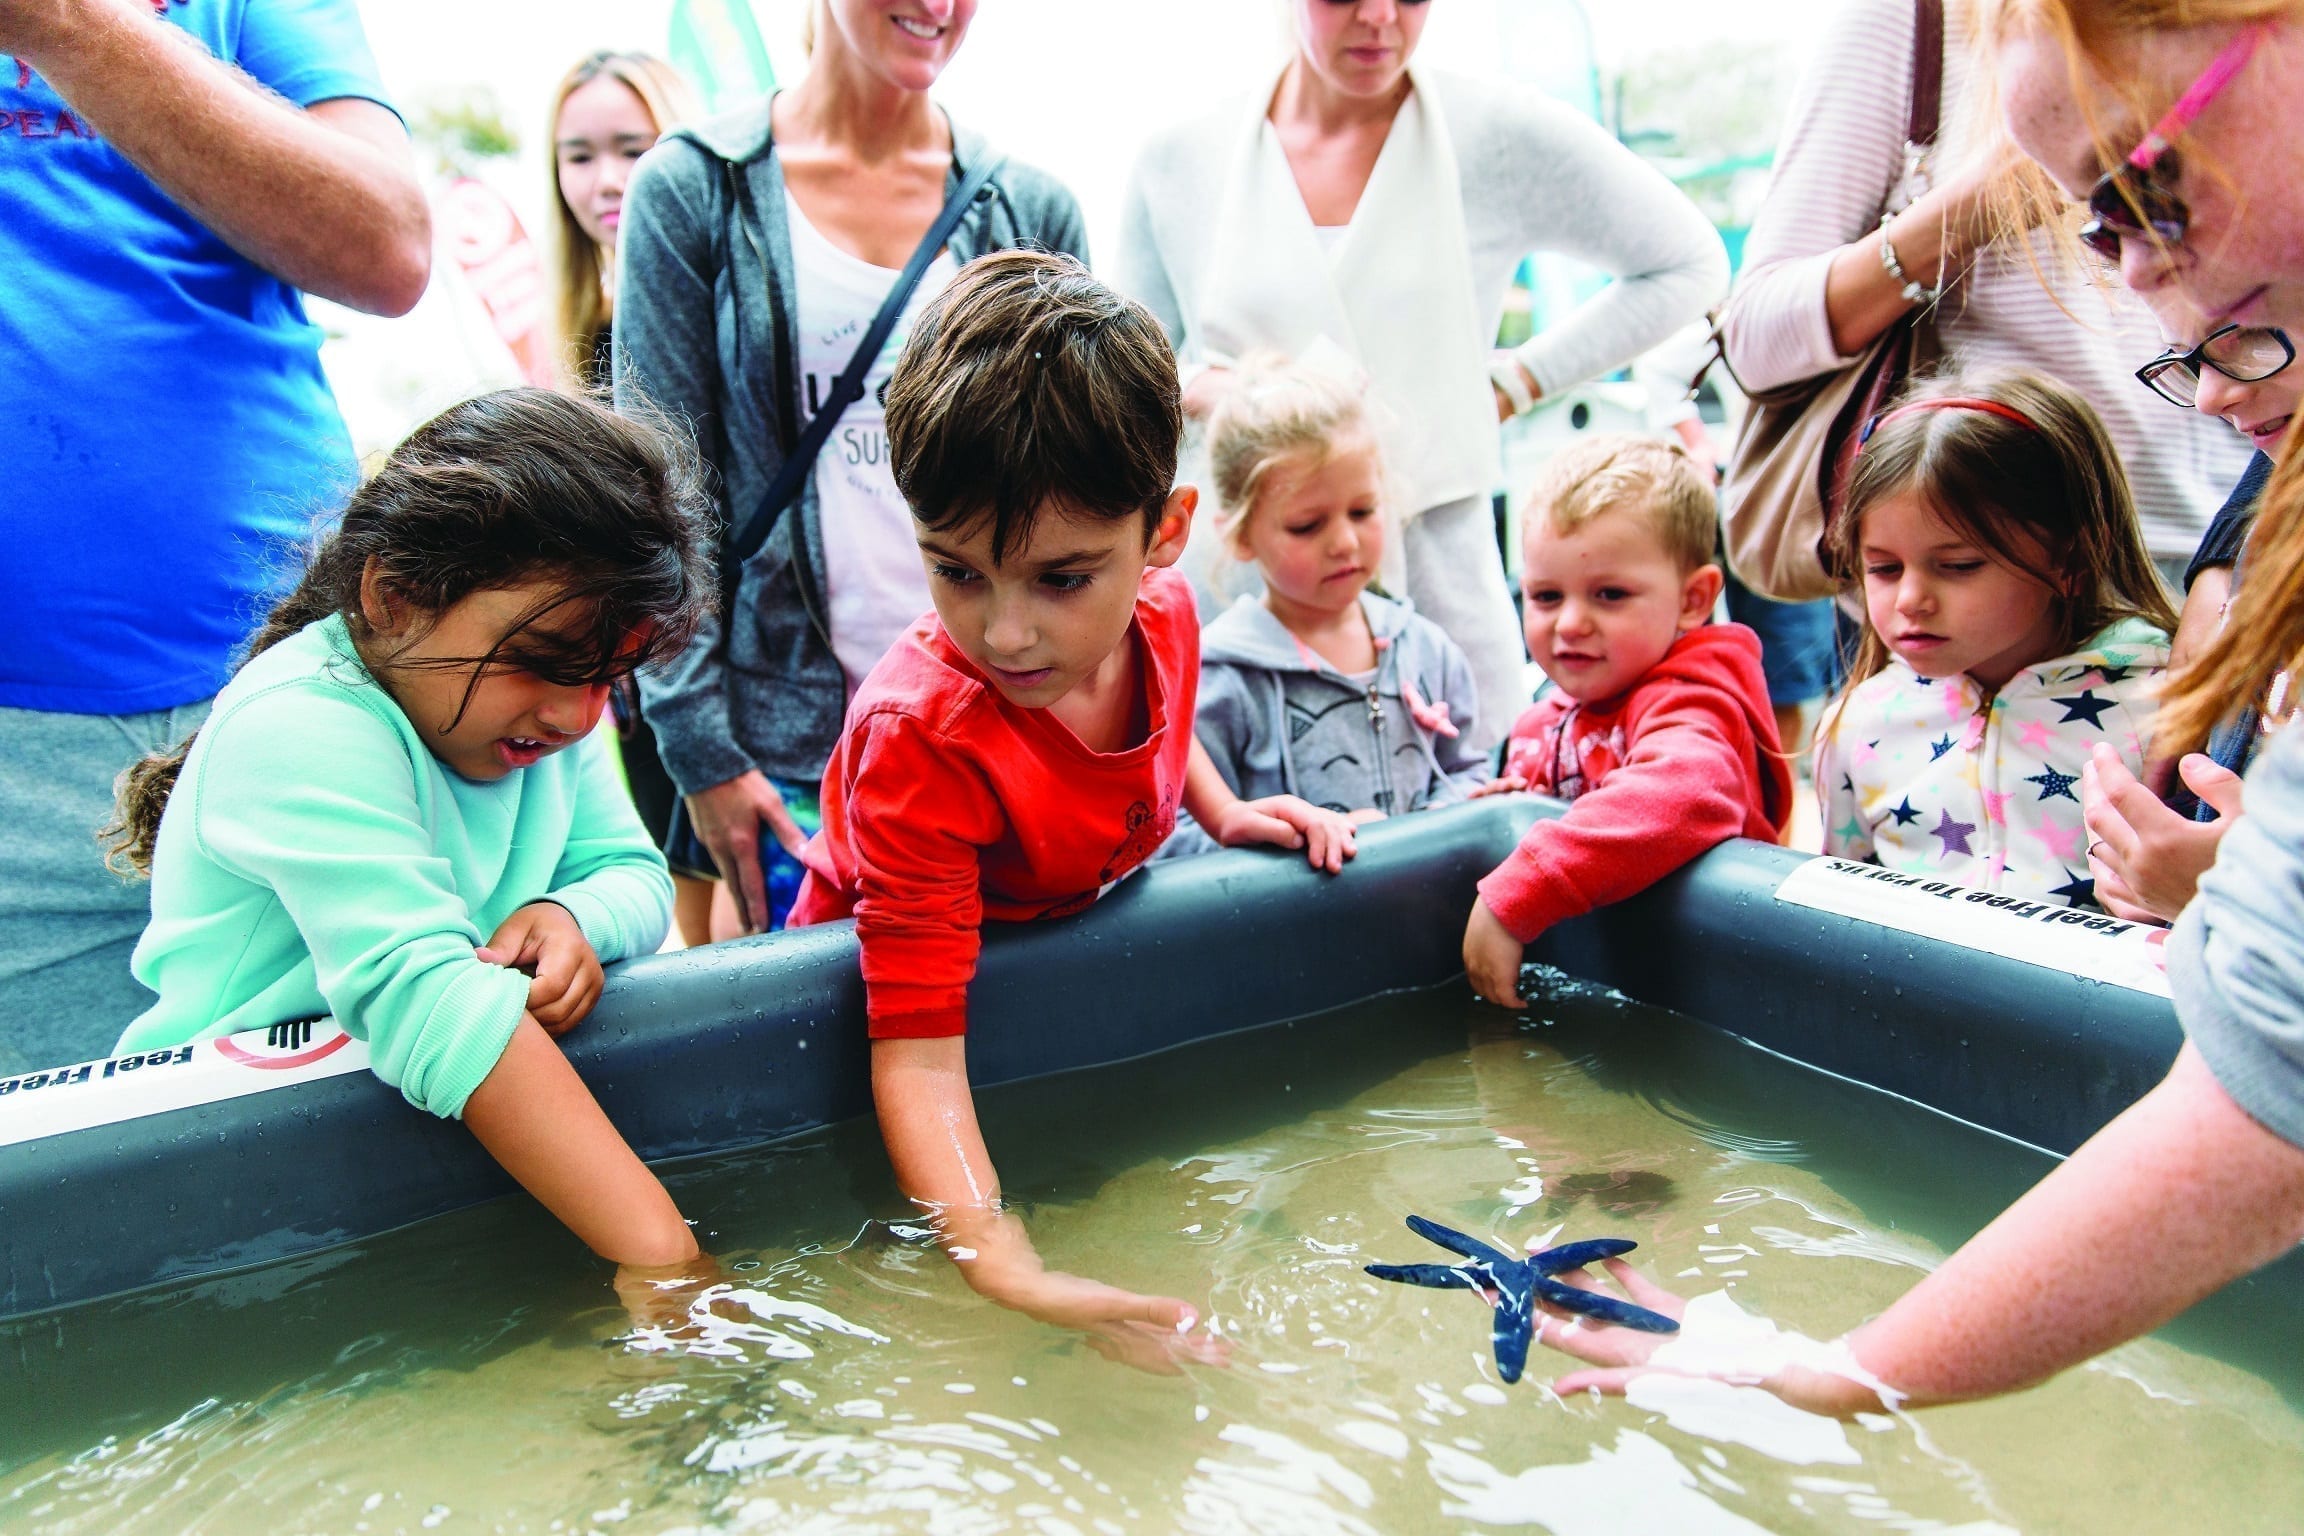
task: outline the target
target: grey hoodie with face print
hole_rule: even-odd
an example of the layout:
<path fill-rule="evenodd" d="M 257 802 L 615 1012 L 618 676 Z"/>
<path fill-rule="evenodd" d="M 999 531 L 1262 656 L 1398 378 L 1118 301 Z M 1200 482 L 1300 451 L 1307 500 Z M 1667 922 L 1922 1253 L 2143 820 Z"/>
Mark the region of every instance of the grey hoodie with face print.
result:
<path fill-rule="evenodd" d="M 1491 775 L 1488 754 L 1461 745 L 1474 737 L 1477 692 L 1469 663 L 1458 645 L 1406 603 L 1364 591 L 1360 600 L 1379 653 L 1374 673 L 1360 677 L 1344 674 L 1297 641 L 1256 597 L 1241 597 L 1202 633 L 1202 671 L 1195 723 L 1196 735 L 1229 786 L 1246 800 L 1287 793 L 1339 812 L 1376 809 L 1388 816 L 1456 802 Z M 1187 821 L 1161 850 L 1164 857 L 1208 851 L 1215 843 Z M 1443 719 L 1461 735 L 1447 734 Z"/>

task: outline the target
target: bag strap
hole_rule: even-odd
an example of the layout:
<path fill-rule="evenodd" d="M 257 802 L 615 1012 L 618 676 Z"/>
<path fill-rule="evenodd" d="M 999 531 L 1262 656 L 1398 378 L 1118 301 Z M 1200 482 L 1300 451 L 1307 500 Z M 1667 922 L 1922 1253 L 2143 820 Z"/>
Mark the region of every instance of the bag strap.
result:
<path fill-rule="evenodd" d="M 1915 0 L 1913 69 L 1910 100 L 1905 133 L 1905 179 L 1913 173 L 1940 136 L 1944 54 L 1944 0 Z M 1741 392 L 1748 394 L 1726 355 L 1724 330 L 1727 305 L 1723 303 L 1707 313 L 1709 351 L 1690 381 L 1682 398 L 1694 400 L 1715 367 L 1723 368 Z"/>
<path fill-rule="evenodd" d="M 1906 133 L 1907 144 L 1923 150 L 1933 147 L 1940 133 L 1944 54 L 1944 0 L 1916 0 L 1912 89 Z"/>
<path fill-rule="evenodd" d="M 782 462 L 776 476 L 747 519 L 723 541 L 724 605 L 733 605 L 735 573 L 759 551 L 778 516 L 796 500 L 818 456 L 846 409 L 864 394 L 866 377 L 929 267 L 949 241 L 966 210 L 1004 164 L 1004 157 L 988 154 L 965 175 L 915 249 L 841 374 Z"/>

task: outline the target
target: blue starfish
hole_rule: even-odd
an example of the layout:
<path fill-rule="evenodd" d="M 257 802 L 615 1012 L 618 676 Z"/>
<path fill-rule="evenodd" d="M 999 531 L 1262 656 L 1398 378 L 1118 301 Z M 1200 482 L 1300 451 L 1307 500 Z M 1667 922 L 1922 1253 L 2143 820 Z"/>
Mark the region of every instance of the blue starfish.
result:
<path fill-rule="evenodd" d="M 1523 1372 L 1535 1327 L 1535 1304 L 1538 1300 L 1610 1323 L 1656 1333 L 1677 1332 L 1679 1323 L 1651 1310 L 1563 1283 L 1550 1276 L 1633 1251 L 1637 1243 L 1623 1239 L 1598 1239 L 1549 1248 L 1520 1261 L 1470 1236 L 1411 1214 L 1406 1223 L 1416 1234 L 1467 1259 L 1461 1264 L 1366 1265 L 1364 1271 L 1378 1278 L 1439 1288 L 1462 1288 L 1481 1293 L 1493 1306 L 1492 1340 L 1500 1376 L 1507 1383 L 1517 1382 Z"/>

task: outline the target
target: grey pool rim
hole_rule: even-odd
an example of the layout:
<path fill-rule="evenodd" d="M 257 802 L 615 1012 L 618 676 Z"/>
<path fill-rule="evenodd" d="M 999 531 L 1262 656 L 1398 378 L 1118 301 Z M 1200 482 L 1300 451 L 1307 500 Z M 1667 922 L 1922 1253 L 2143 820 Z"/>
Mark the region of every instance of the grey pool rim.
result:
<path fill-rule="evenodd" d="M 1719 848 L 1636 898 L 1548 933 L 1530 957 L 1710 1023 L 1780 1053 L 2053 1152 L 2069 1152 L 2163 1075 L 2182 1039 L 2167 999 L 2051 967 L 1776 899 L 1802 855 L 1740 841 Z M 1075 919 L 991 929 L 970 1002 L 970 1075 L 987 1085 L 1104 1065 L 1449 979 L 1460 972 L 1459 944 L 1476 883 L 1554 803 L 1511 795 L 1366 828 L 1358 858 L 1340 878 L 1313 874 L 1297 857 L 1245 850 L 1154 866 Z M 492 1199 L 513 1186 L 461 1127 L 422 1114 L 365 1071 L 0 1146 L 0 1321 L 316 1251 Z M 615 969 L 596 1013 L 563 1043 L 630 1144 L 651 1161 L 733 1149 L 801 1134 L 869 1111 L 862 990 L 851 927 L 845 924 L 631 962 Z"/>

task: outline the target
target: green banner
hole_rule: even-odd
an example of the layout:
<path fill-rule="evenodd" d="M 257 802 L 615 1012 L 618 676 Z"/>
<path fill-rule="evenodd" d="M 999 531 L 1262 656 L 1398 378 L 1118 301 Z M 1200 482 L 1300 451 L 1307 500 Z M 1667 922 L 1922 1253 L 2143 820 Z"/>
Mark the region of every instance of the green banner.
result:
<path fill-rule="evenodd" d="M 775 87 L 776 77 L 750 0 L 676 0 L 670 19 L 668 59 L 693 83 L 708 115 L 719 113 L 765 94 Z"/>

